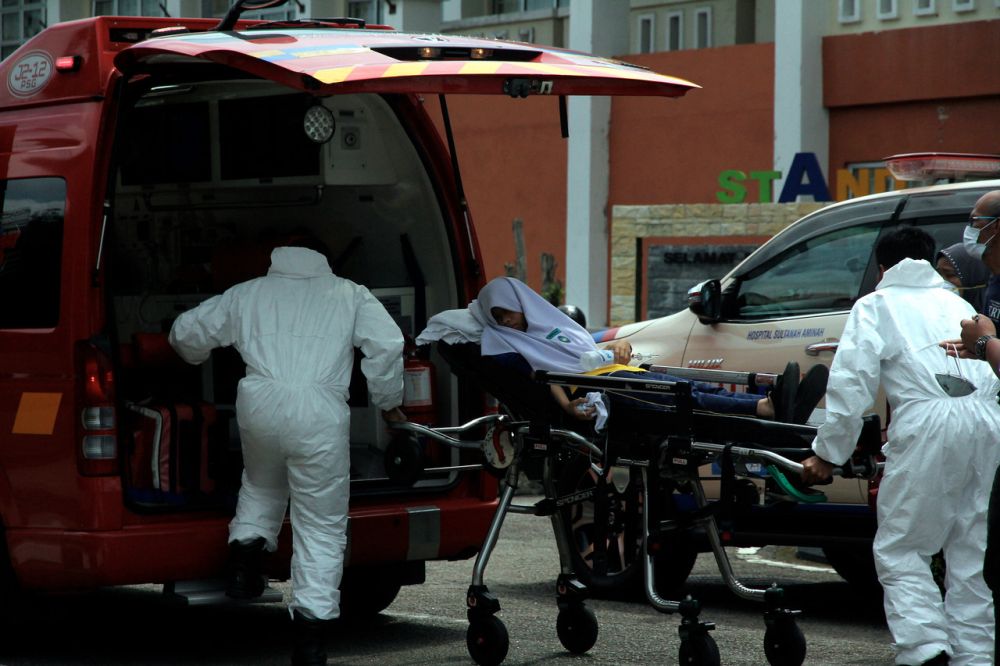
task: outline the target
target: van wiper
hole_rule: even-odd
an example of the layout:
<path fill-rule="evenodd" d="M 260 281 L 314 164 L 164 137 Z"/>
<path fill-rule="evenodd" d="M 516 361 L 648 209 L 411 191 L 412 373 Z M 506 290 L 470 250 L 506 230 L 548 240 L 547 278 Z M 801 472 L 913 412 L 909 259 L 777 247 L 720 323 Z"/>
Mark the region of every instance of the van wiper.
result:
<path fill-rule="evenodd" d="M 247 27 L 247 30 L 254 30 L 311 27 L 314 28 L 347 28 L 365 29 L 367 20 L 363 19 L 344 17 L 338 17 L 336 18 L 307 18 L 293 19 L 269 21 L 261 24 Z"/>

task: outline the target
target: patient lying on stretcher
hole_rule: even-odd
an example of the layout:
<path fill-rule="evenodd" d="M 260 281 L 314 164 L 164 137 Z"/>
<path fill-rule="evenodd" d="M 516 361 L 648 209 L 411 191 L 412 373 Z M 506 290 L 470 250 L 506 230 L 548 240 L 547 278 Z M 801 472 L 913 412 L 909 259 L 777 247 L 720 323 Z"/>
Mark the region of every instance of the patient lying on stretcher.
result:
<path fill-rule="evenodd" d="M 605 348 L 614 353 L 614 363 L 584 373 L 580 361 L 584 353 L 597 350 L 590 333 L 519 280 L 505 277 L 490 281 L 467 309 L 446 311 L 431 318 L 427 327 L 417 338 L 418 345 L 440 340 L 450 343 L 477 342 L 481 344 L 481 354 L 526 375 L 538 370 L 622 377 L 638 377 L 668 381 L 687 381 L 664 373 L 652 372 L 630 365 L 632 350 L 629 341 L 618 339 Z M 814 366 L 800 383 L 798 364 L 790 363 L 769 396 L 732 392 L 709 384 L 692 382 L 692 397 L 698 409 L 720 413 L 753 416 L 803 424 L 825 391 L 827 368 L 821 365 Z M 596 417 L 599 407 L 595 401 L 586 397 L 572 398 L 561 386 L 551 386 L 552 395 L 563 410 L 576 419 L 590 420 Z M 615 399 L 671 405 L 672 396 L 657 394 L 635 398 L 619 396 Z"/>

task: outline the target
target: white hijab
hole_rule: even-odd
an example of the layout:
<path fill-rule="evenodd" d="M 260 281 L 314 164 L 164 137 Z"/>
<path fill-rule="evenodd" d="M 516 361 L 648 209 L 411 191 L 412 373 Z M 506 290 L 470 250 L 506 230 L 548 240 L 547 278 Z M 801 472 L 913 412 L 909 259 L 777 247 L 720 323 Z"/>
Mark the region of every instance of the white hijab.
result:
<path fill-rule="evenodd" d="M 584 352 L 597 349 L 590 334 L 583 328 L 521 281 L 507 276 L 491 280 L 480 292 L 478 298 L 470 303 L 468 310 L 482 327 L 481 352 L 484 356 L 515 352 L 523 356 L 533 370 L 541 370 L 574 373 L 580 372 L 580 358 Z M 490 311 L 495 307 L 523 313 L 527 324 L 527 331 L 521 331 L 498 324 Z"/>

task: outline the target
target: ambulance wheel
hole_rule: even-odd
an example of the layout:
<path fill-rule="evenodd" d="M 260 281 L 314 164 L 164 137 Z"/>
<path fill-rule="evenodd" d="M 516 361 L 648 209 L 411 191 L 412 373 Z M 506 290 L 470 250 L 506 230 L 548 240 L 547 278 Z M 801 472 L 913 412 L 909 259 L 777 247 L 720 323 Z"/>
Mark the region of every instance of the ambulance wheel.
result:
<path fill-rule="evenodd" d="M 720 655 L 718 647 L 711 635 L 706 633 L 694 636 L 682 640 L 679 651 L 679 666 L 720 666 Z"/>
<path fill-rule="evenodd" d="M 417 481 L 423 472 L 422 450 L 418 441 L 414 438 L 407 435 L 394 436 L 388 444 L 384 454 L 384 465 L 388 478 L 393 481 L 407 485 L 411 485 Z"/>
<path fill-rule="evenodd" d="M 472 659 L 481 666 L 497 666 L 505 660 L 509 647 L 509 638 L 507 630 L 503 622 L 493 615 L 472 619 L 467 630 L 467 649 Z"/>
<path fill-rule="evenodd" d="M 595 645 L 598 635 L 598 623 L 594 612 L 585 606 L 579 605 L 569 607 L 559 612 L 556 625 L 558 638 L 563 646 L 570 652 L 574 654 L 582 654 L 587 652 Z"/>
<path fill-rule="evenodd" d="M 772 666 L 800 666 L 805 662 L 806 648 L 806 640 L 800 629 L 794 621 L 790 620 L 777 622 L 766 630 L 764 638 L 764 650 L 768 663 Z"/>
<path fill-rule="evenodd" d="M 388 566 L 350 567 L 345 570 L 340 588 L 341 596 L 341 619 L 345 622 L 358 622 L 370 620 L 391 605 L 396 598 L 402 586 L 402 580 L 398 567 Z"/>

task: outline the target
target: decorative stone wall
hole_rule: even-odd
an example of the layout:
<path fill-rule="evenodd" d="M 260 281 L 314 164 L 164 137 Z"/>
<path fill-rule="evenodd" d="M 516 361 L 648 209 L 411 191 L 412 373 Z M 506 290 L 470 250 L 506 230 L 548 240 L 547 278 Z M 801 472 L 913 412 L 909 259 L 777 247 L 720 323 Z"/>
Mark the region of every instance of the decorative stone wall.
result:
<path fill-rule="evenodd" d="M 668 246 L 671 256 L 676 257 L 678 252 L 692 252 L 684 263 L 685 289 L 702 280 L 721 277 L 747 254 L 739 248 L 752 249 L 804 215 L 823 207 L 822 202 L 780 203 L 632 205 L 617 205 L 613 207 L 611 234 L 611 279 L 610 322 L 613 327 L 642 319 L 643 312 L 648 308 L 652 317 L 667 314 L 643 301 L 642 285 L 651 284 L 647 261 L 650 247 Z M 699 276 L 700 257 L 709 256 L 713 260 L 704 264 L 704 273 Z M 717 247 L 720 253 L 705 253 L 705 247 Z M 734 260 L 726 265 L 720 265 L 719 260 L 727 258 Z"/>

